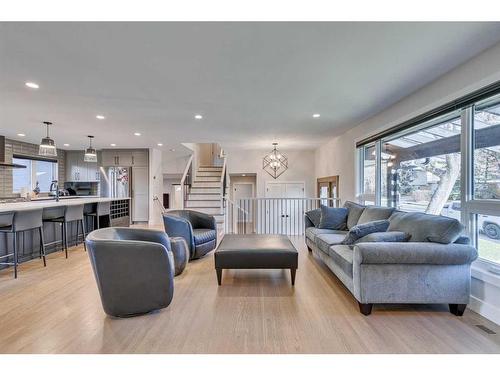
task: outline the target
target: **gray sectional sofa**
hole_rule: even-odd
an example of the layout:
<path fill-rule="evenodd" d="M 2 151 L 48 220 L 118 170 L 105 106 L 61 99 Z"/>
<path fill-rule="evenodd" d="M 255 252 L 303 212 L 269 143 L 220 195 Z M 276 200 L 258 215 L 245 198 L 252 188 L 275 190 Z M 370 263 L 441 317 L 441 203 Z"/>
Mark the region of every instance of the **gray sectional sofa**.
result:
<path fill-rule="evenodd" d="M 413 212 L 396 211 L 392 208 L 360 205 L 353 202 L 347 202 L 344 206 L 348 211 L 343 230 L 319 229 L 320 209 L 307 212 L 305 219 L 306 224 L 305 239 L 308 249 L 321 259 L 342 282 L 357 300 L 362 314 L 370 315 L 373 304 L 395 303 L 428 304 L 449 304 L 450 312 L 458 316 L 462 315 L 469 301 L 470 289 L 470 265 L 477 257 L 477 250 L 469 244 L 469 238 L 463 235 L 463 227 L 457 220 L 446 217 Z M 349 230 L 357 225 L 384 219 L 389 220 L 389 226 L 386 232 L 367 234 L 352 245 L 341 245 Z"/>

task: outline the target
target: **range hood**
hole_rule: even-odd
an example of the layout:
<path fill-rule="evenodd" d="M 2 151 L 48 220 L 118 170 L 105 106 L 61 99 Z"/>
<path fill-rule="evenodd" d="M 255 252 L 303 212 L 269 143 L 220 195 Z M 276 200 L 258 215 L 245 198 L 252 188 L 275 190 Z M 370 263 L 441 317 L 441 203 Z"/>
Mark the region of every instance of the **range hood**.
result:
<path fill-rule="evenodd" d="M 26 168 L 26 166 L 18 164 L 10 163 L 6 162 L 5 138 L 4 136 L 0 136 L 0 168 Z"/>

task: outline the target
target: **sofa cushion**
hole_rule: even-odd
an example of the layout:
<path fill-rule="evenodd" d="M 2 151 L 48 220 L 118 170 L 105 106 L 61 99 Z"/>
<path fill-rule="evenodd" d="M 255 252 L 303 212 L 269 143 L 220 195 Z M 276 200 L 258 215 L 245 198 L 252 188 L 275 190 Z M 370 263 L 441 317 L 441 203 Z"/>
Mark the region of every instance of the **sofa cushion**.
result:
<path fill-rule="evenodd" d="M 356 203 L 351 201 L 347 201 L 344 203 L 344 207 L 348 209 L 347 225 L 347 229 L 350 229 L 357 224 L 359 219 L 365 208 L 365 206 Z"/>
<path fill-rule="evenodd" d="M 329 255 L 329 247 L 333 245 L 340 244 L 341 244 L 345 237 L 347 232 L 338 231 L 338 233 L 326 234 L 321 234 L 317 236 L 316 235 L 315 242 L 316 246 L 325 253 Z"/>
<path fill-rule="evenodd" d="M 309 239 L 314 242 L 317 235 L 322 234 L 329 234 L 337 232 L 334 230 L 326 229 L 322 229 L 314 227 L 310 227 L 305 229 L 305 236 Z"/>
<path fill-rule="evenodd" d="M 358 220 L 357 224 L 363 224 L 369 222 L 389 219 L 393 212 L 394 212 L 394 208 L 377 206 L 366 206 Z"/>
<path fill-rule="evenodd" d="M 389 220 L 377 220 L 379 221 L 374 221 L 362 224 L 359 224 L 350 229 L 344 240 L 343 239 L 342 244 L 347 245 L 352 245 L 356 243 L 360 239 L 372 233 L 381 232 L 385 232 L 389 226 Z"/>
<path fill-rule="evenodd" d="M 388 231 L 382 232 L 371 233 L 359 239 L 356 243 L 371 242 L 408 242 L 411 236 L 407 233 L 398 231 Z"/>
<path fill-rule="evenodd" d="M 411 235 L 410 242 L 433 242 L 447 244 L 454 242 L 460 237 L 464 227 L 458 220 L 443 216 L 433 215 L 416 212 L 405 212 L 397 211 L 391 216 L 388 231 L 403 231 Z"/>
<path fill-rule="evenodd" d="M 338 266 L 351 278 L 353 277 L 353 247 L 346 245 L 334 245 L 329 248 L 329 255 Z"/>
<path fill-rule="evenodd" d="M 312 222 L 315 227 L 318 227 L 320 223 L 321 213 L 321 209 L 319 208 L 317 209 L 305 212 L 305 214 L 310 221 Z"/>
<path fill-rule="evenodd" d="M 321 229 L 344 230 L 346 227 L 348 209 L 344 208 L 340 208 L 328 207 L 321 204 L 321 211 L 320 222 L 318 227 Z"/>
<path fill-rule="evenodd" d="M 211 229 L 193 229 L 193 233 L 195 244 L 197 245 L 206 243 L 216 239 L 216 231 Z"/>

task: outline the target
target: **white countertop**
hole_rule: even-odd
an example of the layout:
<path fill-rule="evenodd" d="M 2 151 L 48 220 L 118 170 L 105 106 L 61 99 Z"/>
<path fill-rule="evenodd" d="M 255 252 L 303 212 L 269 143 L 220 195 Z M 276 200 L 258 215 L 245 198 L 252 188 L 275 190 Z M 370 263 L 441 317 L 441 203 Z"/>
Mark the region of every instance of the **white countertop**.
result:
<path fill-rule="evenodd" d="M 71 198 L 67 197 L 65 198 L 61 197 L 59 202 L 56 202 L 55 199 L 49 200 L 40 199 L 26 202 L 0 203 L 0 213 L 4 212 L 19 211 L 32 209 L 37 208 L 44 208 L 61 206 L 72 205 L 84 204 L 89 203 L 106 202 L 118 200 L 127 200 L 131 198 L 125 197 L 116 198 L 94 197 Z"/>

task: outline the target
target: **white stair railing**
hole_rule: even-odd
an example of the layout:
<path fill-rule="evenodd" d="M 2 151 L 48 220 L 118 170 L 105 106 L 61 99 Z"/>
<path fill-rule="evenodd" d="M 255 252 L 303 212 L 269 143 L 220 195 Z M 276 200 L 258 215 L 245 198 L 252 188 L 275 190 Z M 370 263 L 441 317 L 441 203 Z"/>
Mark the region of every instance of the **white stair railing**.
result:
<path fill-rule="evenodd" d="M 251 198 L 239 199 L 234 202 L 226 198 L 225 215 L 225 233 L 246 234 L 250 233 L 265 234 L 304 235 L 305 227 L 305 222 L 304 218 L 305 212 L 319 208 L 322 204 L 327 206 L 336 207 L 340 206 L 340 200 L 335 198 Z"/>
<path fill-rule="evenodd" d="M 192 182 L 193 168 L 193 162 L 194 154 L 192 154 L 188 160 L 180 183 L 181 189 L 182 200 L 181 205 L 181 209 L 185 209 L 185 203 L 187 199 L 191 186 Z"/>

